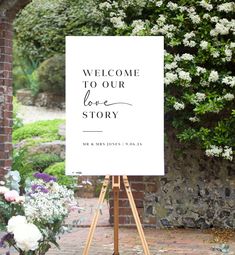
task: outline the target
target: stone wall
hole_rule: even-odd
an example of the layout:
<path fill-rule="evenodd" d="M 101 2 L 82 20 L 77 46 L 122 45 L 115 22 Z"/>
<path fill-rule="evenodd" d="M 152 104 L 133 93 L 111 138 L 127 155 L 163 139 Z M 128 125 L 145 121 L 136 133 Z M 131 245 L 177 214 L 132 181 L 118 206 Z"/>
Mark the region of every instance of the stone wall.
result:
<path fill-rule="evenodd" d="M 235 228 L 235 163 L 220 159 L 211 159 L 205 156 L 203 152 L 197 148 L 185 148 L 176 142 L 176 140 L 172 135 L 165 149 L 165 157 L 166 175 L 161 177 L 129 177 L 141 220 L 144 225 L 155 227 L 188 227 L 197 228 L 224 227 Z M 130 225 L 134 223 L 133 219 L 127 198 L 123 189 L 121 190 L 120 212 L 120 223 L 124 225 Z M 113 201 L 111 196 L 110 203 L 111 207 L 110 212 L 110 222 L 113 223 Z"/>
<path fill-rule="evenodd" d="M 12 146 L 11 142 L 12 126 L 12 109 L 13 111 L 12 102 L 12 44 L 13 32 L 12 23 L 15 16 L 18 11 L 30 1 L 28 0 L 2 0 L 0 3 L 0 179 L 11 167 L 11 158 Z"/>

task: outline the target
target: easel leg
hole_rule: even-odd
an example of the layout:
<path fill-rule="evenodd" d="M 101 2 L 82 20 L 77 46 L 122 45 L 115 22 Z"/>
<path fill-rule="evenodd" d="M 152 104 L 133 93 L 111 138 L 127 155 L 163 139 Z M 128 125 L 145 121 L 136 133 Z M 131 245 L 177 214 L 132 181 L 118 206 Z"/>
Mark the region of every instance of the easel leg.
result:
<path fill-rule="evenodd" d="M 123 180 L 125 188 L 130 204 L 135 221 L 141 240 L 145 255 L 150 255 L 149 247 L 148 246 L 144 233 L 140 220 L 137 210 L 131 190 L 127 176 L 123 176 Z"/>
<path fill-rule="evenodd" d="M 91 224 L 91 226 L 88 235 L 85 247 L 83 253 L 83 255 L 88 255 L 89 253 L 90 246 L 93 238 L 95 229 L 98 221 L 98 219 L 100 212 L 101 206 L 103 203 L 107 189 L 109 182 L 110 176 L 106 175 L 108 176 L 105 176 L 105 180 L 104 180 L 103 184 L 99 198 L 98 205 L 96 209 L 95 215 Z"/>
<path fill-rule="evenodd" d="M 112 179 L 112 185 L 114 197 L 114 251 L 113 255 L 119 255 L 119 199 L 120 181 L 120 176 L 113 176 Z"/>

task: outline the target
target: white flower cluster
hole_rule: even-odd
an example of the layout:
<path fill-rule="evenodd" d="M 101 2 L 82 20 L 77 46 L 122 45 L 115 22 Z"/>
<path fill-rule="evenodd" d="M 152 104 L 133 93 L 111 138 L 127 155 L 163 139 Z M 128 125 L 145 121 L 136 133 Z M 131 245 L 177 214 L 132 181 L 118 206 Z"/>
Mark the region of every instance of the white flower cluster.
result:
<path fill-rule="evenodd" d="M 196 12 L 195 8 L 193 7 L 191 7 L 187 9 L 188 15 L 192 22 L 192 23 L 197 24 L 199 24 L 201 22 L 201 18 L 200 17 Z"/>
<path fill-rule="evenodd" d="M 185 104 L 184 103 L 176 102 L 175 102 L 173 106 L 175 109 L 176 110 L 183 110 L 185 108 Z"/>
<path fill-rule="evenodd" d="M 23 251 L 33 251 L 37 249 L 38 247 L 39 242 L 43 237 L 40 231 L 37 227 L 37 226 L 31 223 L 28 223 L 25 216 L 17 215 L 19 216 L 13 216 L 8 222 L 7 229 L 9 233 L 13 233 L 14 234 L 14 238 L 16 242 L 17 247 L 18 247 Z"/>
<path fill-rule="evenodd" d="M 208 80 L 210 82 L 214 82 L 218 81 L 219 77 L 219 75 L 217 71 L 213 70 L 210 72 L 210 74 Z"/>
<path fill-rule="evenodd" d="M 207 156 L 218 157 L 222 156 L 224 158 L 229 160 L 233 160 L 233 152 L 231 147 L 225 146 L 224 148 L 220 146 L 212 145 L 211 145 L 209 149 L 206 150 L 206 154 Z"/>
<path fill-rule="evenodd" d="M 26 218 L 31 222 L 37 221 L 35 222 L 45 221 L 49 223 L 53 223 L 57 220 L 62 220 L 68 215 L 69 211 L 69 205 L 75 203 L 73 193 L 73 191 L 67 189 L 66 187 L 62 186 L 55 182 L 49 182 L 47 188 L 49 193 L 41 192 L 30 192 L 30 194 L 27 198 L 24 205 L 25 212 Z M 34 185 L 41 185 L 43 182 L 37 181 L 32 183 Z"/>
<path fill-rule="evenodd" d="M 196 116 L 192 117 L 191 117 L 188 119 L 192 122 L 199 122 L 201 120 Z"/>
<path fill-rule="evenodd" d="M 206 98 L 206 97 L 205 93 L 203 93 L 197 92 L 195 95 L 195 96 L 192 102 L 196 104 L 197 104 L 205 100 Z"/>
<path fill-rule="evenodd" d="M 165 72 L 165 76 L 164 81 L 165 85 L 168 85 L 175 82 L 178 78 L 178 75 L 171 72 L 167 72 L 166 74 Z"/>
<path fill-rule="evenodd" d="M 201 41 L 200 46 L 203 50 L 206 50 L 208 47 L 208 42 L 206 41 Z"/>
<path fill-rule="evenodd" d="M 218 6 L 217 8 L 219 12 L 224 12 L 228 13 L 230 12 L 234 12 L 235 8 L 235 3 L 233 2 L 227 2 L 229 3 L 225 3 L 218 5 Z"/>
<path fill-rule="evenodd" d="M 234 99 L 234 95 L 230 93 L 225 94 L 223 97 L 226 101 L 232 101 Z"/>
<path fill-rule="evenodd" d="M 114 27 L 119 29 L 124 28 L 125 28 L 125 23 L 122 18 L 123 17 L 118 16 L 120 17 L 114 17 L 110 18 L 110 20 Z"/>
<path fill-rule="evenodd" d="M 191 79 L 190 74 L 191 73 L 181 70 L 180 69 L 178 74 L 180 79 L 188 83 L 191 82 L 192 78 Z"/>
<path fill-rule="evenodd" d="M 220 35 L 225 35 L 229 34 L 230 30 L 234 33 L 235 31 L 235 20 L 232 19 L 230 22 L 228 19 L 224 18 L 219 20 L 217 21 L 219 22 L 215 21 L 216 23 L 216 24 L 215 28 L 210 31 L 210 35 L 214 37 Z"/>
<path fill-rule="evenodd" d="M 235 77 L 233 76 L 227 76 L 222 79 L 222 83 L 223 83 L 230 86 L 232 89 L 235 85 Z"/>
<path fill-rule="evenodd" d="M 184 36 L 183 42 L 184 46 L 190 47 L 194 47 L 196 46 L 196 42 L 192 39 L 195 37 L 195 33 L 193 32 L 189 32 L 191 33 L 186 33 Z"/>
<path fill-rule="evenodd" d="M 211 11 L 213 9 L 213 5 L 208 3 L 207 1 L 203 0 L 200 2 L 200 5 L 208 11 Z"/>
<path fill-rule="evenodd" d="M 132 23 L 133 30 L 132 31 L 132 35 L 139 35 L 140 33 L 141 32 L 145 30 L 145 22 L 141 20 L 134 20 Z"/>

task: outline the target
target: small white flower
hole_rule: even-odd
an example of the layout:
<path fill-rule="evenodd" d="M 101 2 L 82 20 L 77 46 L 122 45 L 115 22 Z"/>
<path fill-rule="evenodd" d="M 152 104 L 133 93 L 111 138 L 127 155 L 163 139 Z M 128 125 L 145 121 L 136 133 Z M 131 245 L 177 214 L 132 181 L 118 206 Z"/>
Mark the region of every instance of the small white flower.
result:
<path fill-rule="evenodd" d="M 194 116 L 195 117 L 191 117 L 188 119 L 192 122 L 199 122 L 200 120 L 198 117 Z"/>
<path fill-rule="evenodd" d="M 207 98 L 206 97 L 205 93 L 201 93 L 197 92 L 195 96 L 196 96 L 196 101 L 199 102 L 203 101 Z"/>
<path fill-rule="evenodd" d="M 169 3 L 168 1 L 167 8 L 169 8 L 171 10 L 175 10 L 179 7 L 178 6 L 177 4 L 170 1 Z"/>
<path fill-rule="evenodd" d="M 145 30 L 145 22 L 141 20 L 134 20 L 132 23 L 133 30 L 132 31 L 132 35 L 138 35 L 141 31 Z"/>
<path fill-rule="evenodd" d="M 225 3 L 218 5 L 218 6 L 217 8 L 219 12 L 223 12 L 222 11 L 227 13 L 232 12 L 234 11 L 235 7 L 235 3 L 233 2 L 227 2 L 229 3 Z"/>
<path fill-rule="evenodd" d="M 124 28 L 125 27 L 125 23 L 122 19 L 122 17 L 112 17 L 110 20 L 112 24 L 113 22 L 113 26 L 116 28 Z"/>
<path fill-rule="evenodd" d="M 160 7 L 163 3 L 163 1 L 157 1 L 156 4 L 157 7 Z"/>
<path fill-rule="evenodd" d="M 223 83 L 230 86 L 232 89 L 235 85 L 235 77 L 233 76 L 227 76 L 222 79 L 222 83 Z"/>
<path fill-rule="evenodd" d="M 188 82 L 191 82 L 192 79 L 191 78 L 189 72 L 186 72 L 181 70 L 180 72 L 179 70 L 179 78 Z"/>
<path fill-rule="evenodd" d="M 224 158 L 232 161 L 233 159 L 233 152 L 231 147 L 225 146 L 224 151 L 222 154 L 223 159 Z"/>
<path fill-rule="evenodd" d="M 235 48 L 235 42 L 231 42 L 230 45 L 231 50 L 232 49 Z"/>
<path fill-rule="evenodd" d="M 234 99 L 234 95 L 230 93 L 228 93 L 224 95 L 223 98 L 228 101 L 232 101 Z"/>
<path fill-rule="evenodd" d="M 209 156 L 214 156 L 219 157 L 223 151 L 223 149 L 224 148 L 213 145 L 211 145 L 210 148 L 205 151 L 206 155 Z"/>
<path fill-rule="evenodd" d="M 210 4 L 204 0 L 202 0 L 200 3 L 201 6 L 207 10 L 210 11 L 213 9 L 213 5 L 211 4 Z"/>
<path fill-rule="evenodd" d="M 175 109 L 176 110 L 181 110 L 185 108 L 185 104 L 183 104 L 185 103 L 175 102 L 173 106 Z"/>
<path fill-rule="evenodd" d="M 207 13 L 203 15 L 203 19 L 207 19 L 206 20 L 211 18 L 211 16 Z"/>
<path fill-rule="evenodd" d="M 206 69 L 202 67 L 198 66 L 196 68 L 196 74 L 198 77 L 201 73 L 202 74 L 206 73 Z"/>
<path fill-rule="evenodd" d="M 181 60 L 183 60 L 190 61 L 194 59 L 194 56 L 190 54 L 186 53 L 181 56 Z"/>
<path fill-rule="evenodd" d="M 212 70 L 209 76 L 209 80 L 208 78 L 209 82 L 216 82 L 219 78 L 218 72 L 213 70 Z"/>
<path fill-rule="evenodd" d="M 165 75 L 164 81 L 165 85 L 168 85 L 175 82 L 178 78 L 177 74 L 171 73 L 172 72 L 167 72 Z"/>
<path fill-rule="evenodd" d="M 200 46 L 203 50 L 207 49 L 208 47 L 208 42 L 206 41 L 201 41 Z"/>
<path fill-rule="evenodd" d="M 210 54 L 215 58 L 218 58 L 220 55 L 219 51 L 214 51 Z"/>

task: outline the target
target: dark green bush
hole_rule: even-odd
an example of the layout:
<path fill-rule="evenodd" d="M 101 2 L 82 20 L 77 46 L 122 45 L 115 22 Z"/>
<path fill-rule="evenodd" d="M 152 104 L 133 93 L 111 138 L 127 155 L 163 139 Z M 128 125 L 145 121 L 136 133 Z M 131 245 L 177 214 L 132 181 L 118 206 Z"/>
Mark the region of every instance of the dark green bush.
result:
<path fill-rule="evenodd" d="M 73 178 L 73 177 L 65 175 L 65 162 L 58 162 L 60 163 L 56 163 L 50 166 L 46 169 L 45 168 L 44 172 L 50 175 L 52 175 L 56 177 L 58 181 L 59 184 L 64 185 L 71 188 L 74 187 L 75 182 Z"/>
<path fill-rule="evenodd" d="M 55 94 L 62 95 L 66 94 L 65 93 L 65 56 L 63 55 L 56 55 L 46 60 L 41 64 L 37 70 L 37 75 L 39 90 L 41 92 L 51 92 Z"/>
<path fill-rule="evenodd" d="M 35 171 L 41 172 L 52 164 L 57 162 L 61 162 L 62 160 L 58 155 L 54 154 L 44 153 L 40 153 L 42 154 L 36 154 L 29 157 L 29 162 L 31 163 L 32 167 Z"/>

